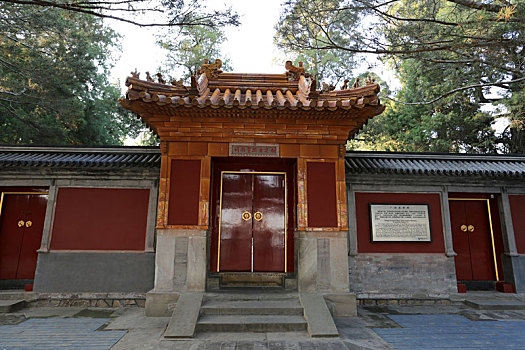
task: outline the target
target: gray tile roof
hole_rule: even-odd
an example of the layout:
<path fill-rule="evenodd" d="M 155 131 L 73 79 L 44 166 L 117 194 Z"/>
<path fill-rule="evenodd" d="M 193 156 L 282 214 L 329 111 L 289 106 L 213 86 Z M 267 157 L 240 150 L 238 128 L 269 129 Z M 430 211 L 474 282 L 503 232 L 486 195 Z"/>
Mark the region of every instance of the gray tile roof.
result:
<path fill-rule="evenodd" d="M 346 174 L 403 174 L 426 175 L 469 176 L 487 176 L 525 177 L 525 155 L 478 155 L 456 154 L 404 153 L 376 152 L 346 152 Z M 160 149 L 156 147 L 104 147 L 99 148 L 57 147 L 7 146 L 0 146 L 0 169 L 11 167 L 62 167 L 73 168 L 77 167 L 108 168 L 127 168 L 131 167 L 148 168 L 160 168 Z"/>
<path fill-rule="evenodd" d="M 115 147 L 93 148 L 65 147 L 58 147 L 4 146 L 0 146 L 0 168 L 17 167 L 66 167 L 70 168 L 79 167 L 122 168 L 130 167 L 149 168 L 160 167 L 160 150 L 155 147 Z"/>
<path fill-rule="evenodd" d="M 377 152 L 347 152 L 345 159 L 347 174 L 402 174 L 425 175 L 470 176 L 478 176 L 493 177 L 497 176 L 514 177 L 525 177 L 525 155 L 484 155 L 460 154 L 403 153 Z"/>

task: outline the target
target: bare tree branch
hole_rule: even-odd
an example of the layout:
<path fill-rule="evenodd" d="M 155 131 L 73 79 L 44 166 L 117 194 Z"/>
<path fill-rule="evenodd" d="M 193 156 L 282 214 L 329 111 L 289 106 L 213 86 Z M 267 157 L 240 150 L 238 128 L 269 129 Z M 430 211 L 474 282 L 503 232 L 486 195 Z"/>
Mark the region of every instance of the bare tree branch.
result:
<path fill-rule="evenodd" d="M 25 87 L 19 92 L 13 92 L 4 90 L 0 90 L 0 93 L 5 94 L 11 95 L 14 96 L 20 96 L 24 94 L 27 90 L 29 88 Z"/>
<path fill-rule="evenodd" d="M 490 12 L 494 12 L 498 13 L 504 7 L 497 5 L 477 2 L 473 0 L 447 0 L 447 1 L 455 3 L 459 5 L 463 6 L 480 10 L 485 10 Z"/>
<path fill-rule="evenodd" d="M 39 15 L 47 11 L 52 7 L 47 7 L 39 11 L 23 16 L 6 18 L 7 17 L 0 17 L 0 20 L 12 21 L 21 20 L 32 17 L 36 15 Z"/>
<path fill-rule="evenodd" d="M 195 26 L 199 25 L 206 26 L 239 25 L 238 15 L 234 13 L 230 14 L 230 7 L 223 11 L 215 11 L 209 14 L 196 17 L 190 16 L 196 14 L 190 10 L 180 13 L 174 18 L 165 22 L 140 22 L 132 19 L 109 13 L 110 11 L 114 12 L 130 12 L 134 13 L 149 12 L 166 13 L 163 9 L 152 7 L 137 8 L 129 7 L 127 8 L 111 6 L 126 4 L 130 6 L 134 3 L 142 3 L 146 0 L 105 1 L 97 2 L 59 2 L 48 0 L 0 0 L 0 2 L 24 5 L 40 6 L 58 8 L 69 11 L 87 14 L 102 18 L 114 20 L 142 27 L 160 27 Z"/>
<path fill-rule="evenodd" d="M 504 81 L 492 83 L 480 84 L 476 84 L 465 86 L 451 90 L 429 101 L 419 102 L 405 102 L 386 95 L 379 95 L 392 101 L 406 105 L 429 105 L 434 103 L 446 97 L 458 92 L 469 89 L 476 88 L 484 87 L 499 86 L 502 84 L 507 84 L 516 83 L 521 81 L 525 81 L 525 77 L 517 79 L 508 81 Z"/>
<path fill-rule="evenodd" d="M 404 18 L 396 16 L 380 10 L 375 6 L 371 6 L 365 1 L 357 0 L 358 2 L 363 4 L 364 7 L 369 9 L 377 13 L 383 17 L 391 19 L 398 21 L 407 22 L 418 22 L 433 23 L 450 26 L 457 26 L 460 24 L 453 22 L 448 22 L 435 19 L 427 18 Z"/>

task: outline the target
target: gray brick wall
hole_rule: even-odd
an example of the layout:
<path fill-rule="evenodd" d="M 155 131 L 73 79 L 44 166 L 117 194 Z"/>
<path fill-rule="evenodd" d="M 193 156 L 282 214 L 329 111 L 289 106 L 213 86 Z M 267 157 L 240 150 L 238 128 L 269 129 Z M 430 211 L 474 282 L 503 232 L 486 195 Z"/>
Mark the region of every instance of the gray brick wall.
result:
<path fill-rule="evenodd" d="M 449 258 L 442 254 L 414 254 L 368 253 L 349 257 L 349 270 L 350 290 L 357 294 L 357 298 L 378 298 L 421 297 L 442 297 L 457 291 L 455 268 L 453 258 Z"/>

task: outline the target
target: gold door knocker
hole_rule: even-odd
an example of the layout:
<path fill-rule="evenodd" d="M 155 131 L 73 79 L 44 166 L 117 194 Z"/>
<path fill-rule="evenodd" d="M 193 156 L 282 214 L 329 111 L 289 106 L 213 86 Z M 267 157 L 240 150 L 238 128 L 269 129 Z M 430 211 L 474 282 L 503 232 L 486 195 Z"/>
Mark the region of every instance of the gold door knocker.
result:
<path fill-rule="evenodd" d="M 473 230 L 475 229 L 473 225 L 469 225 L 468 227 L 468 231 L 471 232 L 475 231 Z"/>
<path fill-rule="evenodd" d="M 460 226 L 461 231 L 466 232 L 467 232 L 467 226 L 465 225 L 461 225 L 461 228 Z"/>
<path fill-rule="evenodd" d="M 25 224 L 26 223 L 22 220 L 19 220 L 18 223 L 18 227 L 23 227 Z"/>
<path fill-rule="evenodd" d="M 258 211 L 258 213 L 257 211 L 254 215 L 254 219 L 257 221 L 261 221 L 263 217 L 263 214 L 262 213 Z"/>
<path fill-rule="evenodd" d="M 246 211 L 242 213 L 242 219 L 245 221 L 247 221 L 251 219 L 251 213 L 247 211 Z"/>
<path fill-rule="evenodd" d="M 32 221 L 28 220 L 27 222 L 26 220 L 25 226 L 28 228 L 32 226 Z"/>

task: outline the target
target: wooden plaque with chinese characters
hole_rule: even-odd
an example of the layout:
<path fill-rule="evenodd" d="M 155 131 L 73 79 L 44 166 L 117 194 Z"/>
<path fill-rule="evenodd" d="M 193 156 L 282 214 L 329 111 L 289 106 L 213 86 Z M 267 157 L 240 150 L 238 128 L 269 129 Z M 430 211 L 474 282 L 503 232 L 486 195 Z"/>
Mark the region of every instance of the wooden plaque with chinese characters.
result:
<path fill-rule="evenodd" d="M 229 156 L 268 157 L 280 157 L 279 148 L 279 144 L 266 144 L 258 143 L 254 144 L 244 143 L 229 143 Z"/>

